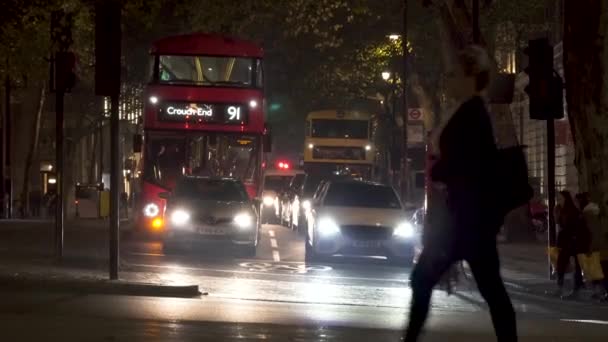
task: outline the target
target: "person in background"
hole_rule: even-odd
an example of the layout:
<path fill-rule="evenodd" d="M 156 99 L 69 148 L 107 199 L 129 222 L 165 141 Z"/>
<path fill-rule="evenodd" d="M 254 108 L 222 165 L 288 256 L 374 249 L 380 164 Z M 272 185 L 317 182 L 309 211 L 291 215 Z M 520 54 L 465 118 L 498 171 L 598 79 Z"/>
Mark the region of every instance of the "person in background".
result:
<path fill-rule="evenodd" d="M 576 206 L 571 193 L 566 190 L 562 190 L 558 196 L 558 204 L 556 207 L 556 221 L 560 228 L 557 238 L 557 246 L 560 250 L 558 255 L 556 267 L 558 289 L 556 294 L 562 298 L 566 299 L 575 297 L 584 284 L 581 268 L 576 255 L 583 253 L 588 253 L 589 247 L 588 234 L 585 234 L 585 224 L 580 211 Z M 563 292 L 565 273 L 573 257 L 575 265 L 574 276 L 574 284 L 572 292 L 566 295 Z"/>
<path fill-rule="evenodd" d="M 582 210 L 582 213 L 586 228 L 590 236 L 590 253 L 600 253 L 607 248 L 604 234 L 599 217 L 600 210 L 598 205 L 592 202 L 589 193 L 585 192 L 576 195 L 580 210 Z M 593 281 L 594 291 L 594 298 L 604 300 L 608 300 L 608 281 L 606 272 L 604 270 L 604 279 Z"/>

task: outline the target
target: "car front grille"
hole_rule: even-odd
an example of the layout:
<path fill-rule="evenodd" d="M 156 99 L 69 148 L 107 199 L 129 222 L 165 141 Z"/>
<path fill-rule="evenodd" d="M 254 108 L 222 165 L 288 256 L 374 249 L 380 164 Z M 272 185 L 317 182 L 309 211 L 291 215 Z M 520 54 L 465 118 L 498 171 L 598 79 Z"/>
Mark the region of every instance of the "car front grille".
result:
<path fill-rule="evenodd" d="M 381 226 L 350 225 L 342 225 L 341 228 L 341 233 L 346 237 L 353 240 L 363 241 L 376 240 L 386 240 L 390 238 L 393 234 L 393 228 L 389 227 Z"/>
<path fill-rule="evenodd" d="M 200 215 L 195 218 L 197 222 L 206 224 L 207 225 L 223 225 L 228 224 L 232 222 L 232 218 L 223 218 L 206 215 Z"/>

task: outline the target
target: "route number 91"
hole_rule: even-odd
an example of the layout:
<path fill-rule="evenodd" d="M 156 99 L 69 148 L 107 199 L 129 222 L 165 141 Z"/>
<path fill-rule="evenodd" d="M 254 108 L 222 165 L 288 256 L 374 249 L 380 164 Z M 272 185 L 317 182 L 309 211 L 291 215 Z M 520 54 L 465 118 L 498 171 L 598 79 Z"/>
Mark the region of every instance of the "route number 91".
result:
<path fill-rule="evenodd" d="M 228 120 L 231 121 L 240 121 L 241 119 L 241 108 L 237 106 L 230 106 L 227 108 Z"/>

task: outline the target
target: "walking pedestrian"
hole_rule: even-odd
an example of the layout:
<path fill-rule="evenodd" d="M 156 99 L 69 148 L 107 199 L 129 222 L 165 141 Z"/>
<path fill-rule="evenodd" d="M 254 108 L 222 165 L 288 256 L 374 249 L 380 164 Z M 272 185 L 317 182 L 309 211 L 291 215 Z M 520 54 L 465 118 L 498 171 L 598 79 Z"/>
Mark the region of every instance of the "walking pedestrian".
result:
<path fill-rule="evenodd" d="M 578 254 L 589 252 L 589 240 L 586 232 L 585 223 L 579 210 L 576 206 L 571 194 L 568 190 L 562 190 L 558 196 L 558 204 L 556 207 L 556 221 L 560 228 L 557 238 L 557 246 L 559 250 L 556 267 L 557 279 L 557 295 L 565 299 L 575 297 L 584 284 L 581 267 L 577 257 Z M 565 274 L 572 258 L 574 259 L 575 268 L 574 271 L 574 284 L 573 289 L 567 296 L 563 291 Z"/>
<path fill-rule="evenodd" d="M 606 238 L 601 225 L 599 217 L 600 210 L 598 205 L 591 201 L 589 193 L 585 192 L 576 195 L 576 197 L 583 216 L 584 222 L 587 230 L 590 235 L 590 240 L 589 253 L 602 253 L 603 250 L 608 249 L 606 242 Z M 608 299 L 608 282 L 607 275 L 604 271 L 604 278 L 600 280 L 593 280 L 592 284 L 594 288 L 594 297 L 603 300 Z"/>
<path fill-rule="evenodd" d="M 465 260 L 470 267 L 481 294 L 489 306 L 497 340 L 501 342 L 517 342 L 517 333 L 515 315 L 512 304 L 501 277 L 496 241 L 496 236 L 504 219 L 496 197 L 494 186 L 498 180 L 493 177 L 493 162 L 497 157 L 497 149 L 491 121 L 483 97 L 489 83 L 490 61 L 484 49 L 472 45 L 459 53 L 457 64 L 448 84 L 452 97 L 459 99 L 461 104 L 443 128 L 439 137 L 439 159 L 431 170 L 432 181 L 444 183 L 447 189 L 447 208 L 450 218 L 441 235 L 426 244 L 411 277 L 412 297 L 408 326 L 405 336 L 405 342 L 415 342 L 421 333 L 429 308 L 433 288 L 440 280 L 443 274 L 456 262 Z"/>

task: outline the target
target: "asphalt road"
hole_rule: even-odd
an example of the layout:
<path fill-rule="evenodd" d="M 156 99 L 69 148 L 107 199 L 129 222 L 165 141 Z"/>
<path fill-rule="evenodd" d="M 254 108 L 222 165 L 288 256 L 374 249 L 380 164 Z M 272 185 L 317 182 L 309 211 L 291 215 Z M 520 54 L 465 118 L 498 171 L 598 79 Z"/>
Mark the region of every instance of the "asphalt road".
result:
<path fill-rule="evenodd" d="M 18 341 L 58 340 L 69 341 L 201 341 L 263 340 L 284 341 L 396 341 L 405 322 L 411 293 L 407 283 L 410 269 L 392 266 L 380 259 L 337 259 L 321 264 L 305 264 L 303 239 L 288 229 L 278 226 L 264 226 L 257 257 L 249 259 L 237 258 L 224 248 L 205 250 L 187 250 L 165 255 L 161 242 L 125 236 L 121 245 L 121 274 L 140 274 L 150 281 L 197 284 L 209 294 L 200 298 L 186 299 L 121 296 L 105 296 L 47 293 L 42 289 L 36 292 L 0 292 L 0 324 L 3 340 Z M 513 300 L 518 314 L 519 326 L 523 341 L 603 341 L 608 334 L 608 306 L 595 306 L 532 296 L 523 292 L 513 292 Z M 451 297 L 441 291 L 435 291 L 427 341 L 492 341 L 492 329 L 487 310 L 472 281 L 465 279 Z M 52 249 L 52 230 L 42 227 L 25 231 L 0 226 L 0 256 L 9 263 L 33 255 L 43 259 Z M 66 259 L 74 261 L 74 266 L 84 268 L 87 260 L 103 261 L 107 253 L 104 230 L 76 227 L 66 233 Z"/>

